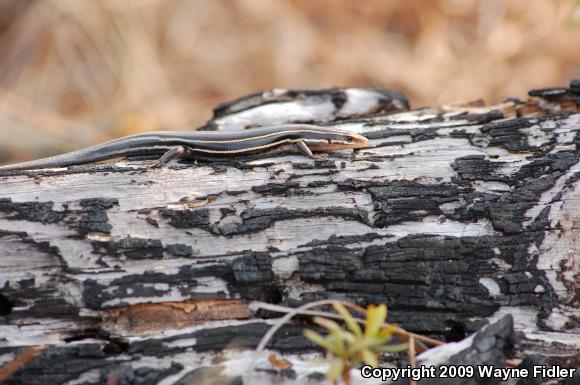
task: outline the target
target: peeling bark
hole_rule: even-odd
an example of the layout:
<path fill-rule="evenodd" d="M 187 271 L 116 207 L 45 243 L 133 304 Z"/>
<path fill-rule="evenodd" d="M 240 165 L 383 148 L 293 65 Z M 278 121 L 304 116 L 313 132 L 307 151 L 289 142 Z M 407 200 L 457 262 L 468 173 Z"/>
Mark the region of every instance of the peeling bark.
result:
<path fill-rule="evenodd" d="M 9 384 L 105 384 L 112 373 L 120 384 L 184 384 L 185 378 L 204 378 L 222 368 L 235 380 L 235 360 L 245 354 L 236 348 L 255 346 L 278 314 L 252 310 L 252 300 L 295 306 L 313 300 L 337 298 L 361 304 L 387 303 L 390 320 L 409 330 L 449 341 L 459 341 L 486 323 L 512 314 L 518 342 L 513 354 L 520 360 L 538 353 L 553 365 L 580 367 L 579 223 L 580 219 L 580 93 L 577 81 L 568 88 L 534 90 L 527 101 L 512 99 L 493 106 L 470 104 L 408 111 L 404 95 L 375 89 L 332 89 L 313 91 L 274 91 L 251 95 L 216 107 L 215 116 L 203 129 L 235 130 L 290 122 L 323 124 L 360 133 L 370 138 L 369 148 L 331 153 L 328 160 L 315 161 L 296 155 L 192 165 L 181 161 L 161 170 L 145 168 L 152 160 L 137 157 L 116 163 L 30 171 L 6 171 L 0 177 L 0 367 L 31 345 L 47 344 L 47 348 L 5 382 Z M 286 325 L 268 346 L 292 358 L 315 349 L 302 335 L 302 325 Z M 294 375 L 317 384 L 320 376 L 300 377 L 295 371 Z M 390 363 L 401 363 L 404 357 L 394 357 Z"/>

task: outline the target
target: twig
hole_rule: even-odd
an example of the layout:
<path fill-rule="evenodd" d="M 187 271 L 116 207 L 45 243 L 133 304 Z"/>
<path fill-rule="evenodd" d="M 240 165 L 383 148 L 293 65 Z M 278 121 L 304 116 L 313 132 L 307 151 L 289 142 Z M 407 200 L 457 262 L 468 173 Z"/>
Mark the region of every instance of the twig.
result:
<path fill-rule="evenodd" d="M 337 302 L 350 307 L 357 306 L 352 304 L 336 300 L 321 300 L 308 303 L 297 308 L 289 309 L 291 308 L 284 308 L 286 313 L 287 313 L 274 324 L 263 337 L 256 349 L 256 354 L 260 354 L 264 349 L 267 344 L 276 332 L 287 322 L 292 318 L 297 315 L 306 310 L 311 308 L 321 306 L 330 305 Z M 267 305 L 267 304 L 259 302 L 258 305 Z"/>
<path fill-rule="evenodd" d="M 413 336 L 409 336 L 409 346 L 408 351 L 409 363 L 412 369 L 416 368 L 416 359 L 415 344 L 415 340 Z M 410 383 L 410 385 L 417 385 L 415 380 L 411 378 Z"/>
<path fill-rule="evenodd" d="M 21 353 L 0 369 L 0 383 L 4 381 L 30 361 L 43 350 L 45 349 L 45 345 L 38 345 L 36 346 L 32 346 L 28 348 Z"/>

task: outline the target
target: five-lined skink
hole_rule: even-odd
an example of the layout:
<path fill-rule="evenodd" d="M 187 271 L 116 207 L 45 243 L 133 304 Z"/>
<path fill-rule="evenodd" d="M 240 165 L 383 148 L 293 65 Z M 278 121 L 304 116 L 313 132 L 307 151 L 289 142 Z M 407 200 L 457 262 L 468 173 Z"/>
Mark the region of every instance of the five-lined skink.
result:
<path fill-rule="evenodd" d="M 321 159 L 312 152 L 359 148 L 365 147 L 369 142 L 365 137 L 357 134 L 319 126 L 302 124 L 289 124 L 234 132 L 186 132 L 169 131 L 145 133 L 124 137 L 80 150 L 45 158 L 0 167 L 0 171 L 9 170 L 23 170 L 45 168 L 64 167 L 101 161 L 120 157 L 163 154 L 152 167 L 162 167 L 175 158 L 219 160 L 230 157 L 236 157 L 252 154 L 268 154 L 283 152 L 298 152 L 315 159 Z"/>

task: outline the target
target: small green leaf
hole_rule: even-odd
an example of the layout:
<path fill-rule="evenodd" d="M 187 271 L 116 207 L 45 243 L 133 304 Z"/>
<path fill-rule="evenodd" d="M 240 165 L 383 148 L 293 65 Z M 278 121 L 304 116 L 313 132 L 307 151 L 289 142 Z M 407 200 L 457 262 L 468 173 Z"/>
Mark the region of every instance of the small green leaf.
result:
<path fill-rule="evenodd" d="M 345 346 L 346 344 L 345 340 L 339 335 L 334 333 L 330 333 L 327 338 L 331 344 L 331 347 L 330 352 L 340 357 L 346 358 L 348 355 L 347 351 Z"/>
<path fill-rule="evenodd" d="M 338 323 L 335 322 L 329 319 L 318 317 L 314 317 L 313 320 L 315 323 L 327 329 L 331 332 L 342 332 L 343 330 Z"/>
<path fill-rule="evenodd" d="M 391 325 L 381 328 L 378 334 L 379 337 L 384 339 L 386 340 L 390 339 L 393 333 L 397 328 L 397 326 L 392 324 Z"/>
<path fill-rule="evenodd" d="M 385 345 L 372 349 L 378 352 L 389 352 L 391 353 L 400 352 L 408 349 L 409 345 L 408 343 L 400 343 L 402 344 L 386 345 Z"/>
<path fill-rule="evenodd" d="M 365 330 L 365 336 L 371 336 L 377 334 L 381 326 L 385 321 L 387 310 L 386 305 L 382 304 L 378 306 L 369 305 L 367 309 L 367 324 Z"/>
<path fill-rule="evenodd" d="M 342 316 L 344 321 L 349 329 L 353 332 L 355 336 L 359 337 L 363 334 L 361 329 L 357 322 L 354 319 L 351 314 L 342 304 L 337 302 L 333 304 L 334 309 Z"/>
<path fill-rule="evenodd" d="M 361 337 L 363 338 L 358 338 L 350 346 L 348 351 L 349 355 L 354 355 L 358 353 L 360 351 L 368 347 L 368 341 L 366 337 Z"/>
<path fill-rule="evenodd" d="M 326 376 L 329 380 L 333 381 L 337 381 L 341 376 L 344 368 L 344 363 L 342 362 L 344 361 L 339 358 L 334 358 L 336 359 L 331 360 L 329 369 L 326 374 Z"/>
<path fill-rule="evenodd" d="M 376 353 L 368 349 L 363 349 L 360 353 L 363 362 L 373 367 L 378 367 L 378 357 Z"/>
<path fill-rule="evenodd" d="M 304 330 L 303 335 L 308 339 L 314 343 L 322 347 L 327 350 L 331 350 L 332 347 L 330 341 L 329 341 L 324 337 L 317 333 L 311 330 Z"/>
<path fill-rule="evenodd" d="M 365 337 L 365 343 L 367 347 L 373 348 L 377 346 L 386 345 L 384 344 L 388 341 L 378 336 L 367 336 L 369 337 Z"/>
<path fill-rule="evenodd" d="M 346 331 L 340 325 L 333 321 L 325 318 L 316 317 L 312 320 L 319 325 L 329 330 L 329 333 L 339 336 L 344 340 L 351 342 L 354 341 L 355 338 L 353 334 Z"/>

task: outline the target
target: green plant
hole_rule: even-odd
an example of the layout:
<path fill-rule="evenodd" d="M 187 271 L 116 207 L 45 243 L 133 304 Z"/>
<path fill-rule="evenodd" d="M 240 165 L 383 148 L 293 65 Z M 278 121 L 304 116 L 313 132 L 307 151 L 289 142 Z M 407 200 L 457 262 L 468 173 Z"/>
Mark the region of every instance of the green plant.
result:
<path fill-rule="evenodd" d="M 385 352 L 399 352 L 408 349 L 408 343 L 387 345 L 393 334 L 397 330 L 397 326 L 393 325 L 382 327 L 386 320 L 387 314 L 387 307 L 383 304 L 377 306 L 369 305 L 366 310 L 366 324 L 364 332 L 358 323 L 342 304 L 337 302 L 332 304 L 335 311 L 341 315 L 346 326 L 346 329 L 330 319 L 319 317 L 314 317 L 313 322 L 328 330 L 328 335 L 323 336 L 311 330 L 304 330 L 304 336 L 316 344 L 324 348 L 329 356 L 329 369 L 325 376 L 336 384 L 341 377 L 346 384 L 350 384 L 350 369 L 364 363 L 377 368 L 379 360 L 379 354 Z"/>

